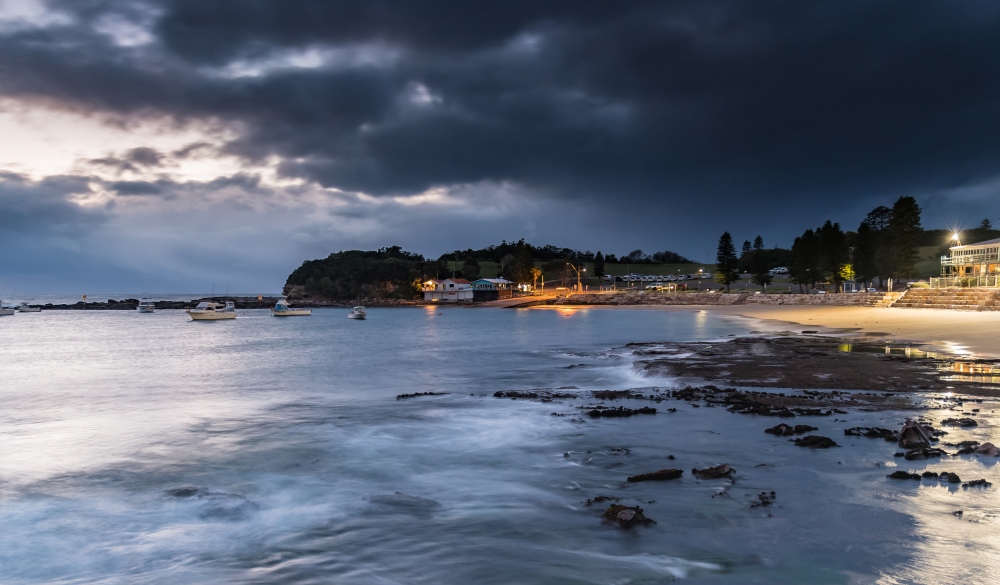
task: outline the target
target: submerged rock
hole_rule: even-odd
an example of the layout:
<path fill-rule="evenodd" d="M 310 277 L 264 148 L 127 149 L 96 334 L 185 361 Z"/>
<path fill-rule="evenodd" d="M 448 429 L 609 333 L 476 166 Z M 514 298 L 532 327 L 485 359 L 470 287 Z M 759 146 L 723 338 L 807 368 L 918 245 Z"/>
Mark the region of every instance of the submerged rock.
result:
<path fill-rule="evenodd" d="M 396 396 L 396 400 L 399 400 L 424 396 L 437 396 L 449 394 L 446 392 L 416 392 L 418 393 L 402 394 Z"/>
<path fill-rule="evenodd" d="M 593 504 L 602 503 L 608 501 L 612 501 L 616 502 L 620 500 L 620 498 L 611 496 L 598 495 L 592 499 L 588 499 L 584 505 L 585 507 L 589 507 Z"/>
<path fill-rule="evenodd" d="M 907 452 L 904 456 L 906 460 L 922 460 L 947 455 L 947 453 L 940 449 L 936 448 L 924 448 L 920 449 L 915 449 Z"/>
<path fill-rule="evenodd" d="M 886 476 L 889 478 L 897 480 L 906 480 L 910 479 L 915 480 L 920 480 L 921 476 L 918 474 L 905 471 L 901 470 L 898 470 Z"/>
<path fill-rule="evenodd" d="M 950 426 L 971 427 L 978 426 L 978 423 L 974 419 L 968 418 L 949 418 L 942 421 L 941 420 L 941 424 Z"/>
<path fill-rule="evenodd" d="M 627 481 L 631 483 L 646 481 L 657 481 L 672 480 L 680 478 L 684 472 L 679 469 L 669 468 L 653 472 L 640 474 L 628 477 Z"/>
<path fill-rule="evenodd" d="M 840 446 L 831 439 L 827 437 L 815 435 L 809 435 L 804 437 L 795 439 L 793 443 L 797 446 L 806 447 L 813 449 L 822 449 Z"/>
<path fill-rule="evenodd" d="M 630 507 L 618 504 L 613 504 L 601 515 L 605 520 L 611 522 L 615 522 L 622 528 L 629 528 L 640 524 L 644 525 L 655 524 L 655 521 L 646 517 L 642 508 L 638 506 Z"/>
<path fill-rule="evenodd" d="M 718 466 L 702 469 L 692 469 L 692 474 L 698 479 L 715 479 L 730 478 L 736 471 L 728 464 L 723 464 Z"/>
<path fill-rule="evenodd" d="M 972 487 L 976 487 L 989 488 L 993 484 L 984 479 L 977 479 L 962 484 L 962 487 L 966 489 Z"/>
<path fill-rule="evenodd" d="M 628 417 L 640 414 L 656 414 L 656 409 L 651 407 L 642 407 L 638 409 L 631 409 L 623 407 L 615 408 L 596 408 L 589 411 L 588 414 L 591 418 L 605 418 Z"/>
<path fill-rule="evenodd" d="M 993 444 L 989 442 L 982 444 L 975 448 L 974 452 L 977 454 L 983 455 L 991 457 L 996 457 L 1000 456 L 1000 450 Z"/>
<path fill-rule="evenodd" d="M 881 438 L 890 441 L 894 441 L 898 440 L 898 435 L 895 431 L 888 429 L 876 427 L 853 427 L 855 428 L 845 429 L 844 432 L 845 436 L 860 436 L 870 438 Z"/>
<path fill-rule="evenodd" d="M 941 472 L 938 479 L 945 480 L 949 483 L 961 483 L 961 479 L 957 474 L 949 472 Z"/>
<path fill-rule="evenodd" d="M 773 506 L 776 496 L 776 492 L 772 491 L 768 492 L 761 492 L 757 495 L 756 500 L 751 503 L 750 507 L 752 508 Z"/>
<path fill-rule="evenodd" d="M 765 433 L 781 436 L 790 436 L 818 430 L 818 428 L 808 425 L 794 425 L 794 426 L 782 423 L 770 428 L 765 429 Z"/>
<path fill-rule="evenodd" d="M 375 504 L 413 508 L 430 508 L 440 506 L 438 502 L 428 498 L 412 495 L 397 491 L 392 494 L 386 494 L 371 496 L 364 499 Z"/>
<path fill-rule="evenodd" d="M 979 445 L 978 441 L 973 441 L 963 441 L 957 444 L 958 450 L 956 453 L 958 455 L 971 454 L 975 453 L 976 449 Z"/>

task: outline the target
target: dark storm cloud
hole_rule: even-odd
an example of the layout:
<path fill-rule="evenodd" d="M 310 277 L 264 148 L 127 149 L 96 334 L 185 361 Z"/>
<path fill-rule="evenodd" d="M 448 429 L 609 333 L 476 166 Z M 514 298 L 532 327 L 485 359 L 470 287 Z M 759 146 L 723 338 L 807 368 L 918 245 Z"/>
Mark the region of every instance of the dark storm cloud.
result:
<path fill-rule="evenodd" d="M 92 192 L 89 178 L 69 175 L 51 176 L 39 181 L 34 181 L 22 175 L 0 171 L 0 233 L 55 234 L 75 235 L 86 228 L 102 222 L 107 218 L 103 209 L 84 208 L 68 200 L 74 195 L 86 195 Z"/>
<path fill-rule="evenodd" d="M 209 119 L 239 122 L 240 131 L 224 150 L 253 162 L 277 155 L 283 175 L 378 195 L 415 193 L 436 186 L 510 180 L 547 196 L 579 199 L 596 208 L 647 205 L 653 209 L 708 214 L 734 224 L 759 211 L 794 215 L 795 231 L 835 209 L 872 207 L 901 194 L 951 189 L 986 182 L 997 175 L 1000 156 L 1000 6 L 991 3 L 869 2 L 445 2 L 201 0 L 167 2 L 61 2 L 57 8 L 77 15 L 72 24 L 0 35 L 0 94 L 41 99 L 80 109 L 127 116 L 167 116 L 181 123 Z M 148 26 L 154 42 L 122 47 L 96 25 L 112 17 Z M 310 67 L 290 65 L 296 54 L 314 50 L 322 62 Z"/>

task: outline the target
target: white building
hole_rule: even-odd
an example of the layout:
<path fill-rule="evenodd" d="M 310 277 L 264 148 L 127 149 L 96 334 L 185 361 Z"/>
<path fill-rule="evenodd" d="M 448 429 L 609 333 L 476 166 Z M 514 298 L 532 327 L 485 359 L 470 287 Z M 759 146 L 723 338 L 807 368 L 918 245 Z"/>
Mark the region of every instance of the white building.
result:
<path fill-rule="evenodd" d="M 470 281 L 459 278 L 452 278 L 439 280 L 434 279 L 426 281 L 423 286 L 424 300 L 430 302 L 473 302 L 473 291 Z"/>

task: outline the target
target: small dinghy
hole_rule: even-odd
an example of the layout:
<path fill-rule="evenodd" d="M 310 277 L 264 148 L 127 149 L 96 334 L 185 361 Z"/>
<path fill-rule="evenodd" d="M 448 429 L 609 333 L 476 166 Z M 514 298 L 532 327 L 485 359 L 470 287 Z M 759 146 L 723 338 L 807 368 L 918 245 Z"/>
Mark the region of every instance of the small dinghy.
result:
<path fill-rule="evenodd" d="M 362 306 L 355 306 L 349 314 L 348 318 L 351 319 L 362 320 L 366 319 L 366 309 Z"/>

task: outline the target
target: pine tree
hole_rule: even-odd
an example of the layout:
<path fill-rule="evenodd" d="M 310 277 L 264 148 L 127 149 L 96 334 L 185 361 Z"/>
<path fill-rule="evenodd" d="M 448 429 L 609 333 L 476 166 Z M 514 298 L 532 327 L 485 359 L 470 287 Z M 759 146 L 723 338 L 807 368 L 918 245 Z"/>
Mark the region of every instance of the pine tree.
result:
<path fill-rule="evenodd" d="M 818 231 L 818 242 L 820 266 L 824 276 L 833 284 L 835 289 L 839 289 L 843 279 L 841 270 L 850 260 L 850 254 L 845 235 L 838 223 L 827 220 Z"/>
<path fill-rule="evenodd" d="M 899 198 L 894 204 L 892 210 L 892 217 L 889 227 L 889 234 L 891 238 L 893 271 L 892 275 L 898 278 L 908 278 L 915 275 L 915 269 L 919 256 L 917 248 L 922 231 L 921 222 L 921 209 L 913 197 L 905 196 Z"/>
<path fill-rule="evenodd" d="M 605 276 L 605 258 L 599 250 L 594 258 L 594 262 L 593 266 L 594 276 L 599 278 Z"/>
<path fill-rule="evenodd" d="M 801 290 L 802 286 L 808 284 L 813 289 L 819 279 L 819 254 L 817 238 L 814 230 L 808 229 L 799 237 L 795 239 L 791 249 L 792 257 L 790 272 L 792 282 L 799 285 Z"/>
<path fill-rule="evenodd" d="M 475 280 L 479 277 L 481 270 L 480 264 L 476 258 L 471 256 L 464 261 L 462 269 L 462 277 L 470 281 Z"/>
<path fill-rule="evenodd" d="M 756 284 L 762 286 L 762 289 L 766 290 L 766 286 L 771 283 L 773 277 L 769 271 L 764 253 L 764 246 L 762 237 L 759 234 L 755 239 L 750 253 L 751 255 L 750 259 L 751 281 Z"/>
<path fill-rule="evenodd" d="M 862 221 L 858 228 L 855 240 L 855 246 L 852 255 L 852 263 L 857 278 L 865 282 L 870 282 L 878 276 L 877 251 L 877 233 L 873 231 L 867 221 Z"/>
<path fill-rule="evenodd" d="M 738 281 L 740 277 L 738 270 L 739 260 L 736 254 L 736 250 L 731 236 L 728 232 L 724 232 L 719 241 L 717 251 L 717 260 L 715 278 L 716 281 L 726 286 L 728 292 L 732 283 Z"/>

